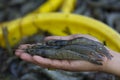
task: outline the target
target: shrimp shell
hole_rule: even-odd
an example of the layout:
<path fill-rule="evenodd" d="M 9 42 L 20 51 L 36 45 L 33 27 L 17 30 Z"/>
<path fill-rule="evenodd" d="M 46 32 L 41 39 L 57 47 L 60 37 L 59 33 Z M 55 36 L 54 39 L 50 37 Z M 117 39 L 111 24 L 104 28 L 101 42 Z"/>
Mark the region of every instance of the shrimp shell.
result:
<path fill-rule="evenodd" d="M 52 49 L 54 50 L 50 49 L 46 49 L 48 50 L 42 49 L 36 49 L 38 50 L 33 49 L 29 49 L 28 53 L 32 55 L 36 55 L 41 56 L 45 58 L 55 59 L 62 60 L 83 60 L 88 61 L 92 63 L 99 64 L 97 65 L 102 65 L 102 62 L 101 64 L 102 59 L 93 57 L 92 59 L 90 56 L 83 54 L 79 54 L 76 52 L 69 50 L 65 50 L 61 49 L 57 50 Z"/>
<path fill-rule="evenodd" d="M 111 59 L 112 57 L 108 50 L 106 49 L 102 43 L 92 40 L 91 40 L 87 38 L 81 37 L 77 37 L 79 38 L 75 38 L 70 40 L 51 40 L 44 42 L 40 44 L 36 44 L 31 47 L 28 47 L 25 51 L 30 54 L 33 55 L 38 55 L 43 57 L 52 59 L 67 60 L 84 60 L 95 64 L 102 65 L 103 57 L 108 57 L 106 58 Z"/>

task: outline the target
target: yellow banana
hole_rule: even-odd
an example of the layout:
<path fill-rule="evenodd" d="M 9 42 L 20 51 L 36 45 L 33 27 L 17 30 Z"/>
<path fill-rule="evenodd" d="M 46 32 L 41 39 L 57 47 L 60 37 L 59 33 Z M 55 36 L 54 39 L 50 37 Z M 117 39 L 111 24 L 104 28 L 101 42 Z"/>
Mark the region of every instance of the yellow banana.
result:
<path fill-rule="evenodd" d="M 21 32 L 23 30 L 21 29 L 25 29 L 18 26 L 22 26 L 22 22 L 25 21 L 25 24 L 27 22 L 26 18 L 22 17 L 24 18 L 17 19 L 9 22 L 0 23 L 0 26 L 4 27 L 4 26 L 8 27 L 8 25 L 9 25 L 13 26 L 8 28 L 9 34 L 8 35 L 12 37 L 9 37 L 9 41 L 13 43 L 11 43 L 12 46 L 16 43 L 21 39 L 21 35 L 26 33 L 27 34 L 32 34 L 36 32 L 38 30 L 36 28 L 32 27 L 32 23 L 31 25 L 30 23 L 28 27 L 31 26 L 31 27 L 27 29 L 30 29 L 27 31 L 31 31 L 32 29 L 32 32 L 31 33 L 26 31 L 25 33 Z M 30 13 L 27 15 L 25 16 L 28 17 L 35 14 L 42 13 L 51 12 L 57 10 L 61 4 L 62 4 L 63 0 L 49 0 L 47 1 L 39 7 L 34 11 Z M 4 39 L 2 34 L 2 30 L 0 27 L 0 38 L 1 42 L 0 40 L 0 45 L 5 46 L 6 45 L 4 41 Z M 31 18 L 30 20 L 32 20 Z M 24 23 L 23 25 L 25 25 Z"/>
<path fill-rule="evenodd" d="M 18 42 L 21 38 L 20 30 L 19 25 L 20 27 L 19 23 L 20 21 L 19 20 L 21 19 L 9 22 L 4 23 L 0 25 L 0 45 L 4 47 L 5 47 L 6 44 L 5 43 L 4 37 L 3 36 L 2 27 L 7 27 L 9 35 L 8 33 L 8 40 L 11 46 L 12 46 L 17 43 L 18 43 Z"/>
<path fill-rule="evenodd" d="M 66 35 L 63 31 L 67 26 L 73 34 L 89 34 L 95 37 L 101 41 L 105 41 L 108 47 L 119 52 L 120 52 L 120 42 L 119 44 L 120 39 L 120 35 L 115 31 L 105 24 L 94 19 L 80 15 L 71 14 L 59 13 L 45 13 L 43 14 L 37 14 L 29 16 L 14 21 L 8 22 L 10 23 L 5 23 L 1 25 L 0 26 L 7 26 L 9 31 L 9 35 L 8 37 L 9 41 L 12 46 L 18 42 L 21 38 L 25 36 L 29 36 L 37 32 L 37 28 L 39 28 L 43 30 L 46 30 L 50 32 L 55 35 Z M 0 35 L 1 45 L 4 46 L 5 46 L 4 40 L 3 38 L 1 28 L 0 30 Z"/>
<path fill-rule="evenodd" d="M 75 7 L 76 1 L 77 0 L 64 0 L 64 2 L 62 6 L 61 11 L 65 13 L 69 13 L 73 11 Z"/>
<path fill-rule="evenodd" d="M 42 13 L 51 12 L 57 10 L 60 6 L 62 4 L 63 0 L 48 0 L 47 2 L 42 5 L 37 9 L 33 12 L 31 13 Z"/>

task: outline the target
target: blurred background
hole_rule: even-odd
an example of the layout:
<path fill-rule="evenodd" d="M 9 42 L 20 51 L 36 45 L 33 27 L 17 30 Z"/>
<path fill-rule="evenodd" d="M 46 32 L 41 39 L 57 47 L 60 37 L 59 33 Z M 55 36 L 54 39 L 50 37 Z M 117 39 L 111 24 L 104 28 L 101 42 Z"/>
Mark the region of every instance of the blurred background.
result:
<path fill-rule="evenodd" d="M 22 18 L 30 14 L 37 13 L 41 14 L 42 13 L 53 12 L 66 13 L 70 13 L 79 15 L 83 15 L 88 16 L 92 18 L 96 19 L 108 25 L 119 33 L 120 33 L 120 0 L 57 0 L 59 1 L 55 0 L 0 0 L 0 24 L 21 18 Z M 47 31 L 39 30 L 37 33 L 32 35 L 33 36 L 26 37 L 20 40 L 20 42 L 13 47 L 10 47 L 8 43 L 7 48 L 0 47 L 0 80 L 119 80 L 119 78 L 114 75 L 100 72 L 71 72 L 59 70 L 53 70 L 43 69 L 43 68 L 27 62 L 23 61 L 15 56 L 14 53 L 15 49 L 21 44 L 30 43 L 35 43 L 42 42 L 45 36 L 54 35 Z M 65 32 L 68 35 L 72 34 L 71 33 L 68 28 Z M 45 9 L 48 7 L 49 7 L 49 9 Z M 56 4 L 51 4 L 51 3 L 55 3 Z"/>

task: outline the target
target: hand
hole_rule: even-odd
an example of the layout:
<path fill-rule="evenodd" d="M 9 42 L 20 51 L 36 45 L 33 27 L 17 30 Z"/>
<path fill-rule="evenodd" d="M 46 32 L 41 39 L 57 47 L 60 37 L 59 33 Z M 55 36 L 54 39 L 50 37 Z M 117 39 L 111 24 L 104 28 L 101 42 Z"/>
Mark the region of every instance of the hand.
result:
<path fill-rule="evenodd" d="M 116 73 L 115 71 L 112 71 L 111 70 L 112 67 L 112 70 L 114 70 L 114 67 L 116 66 L 112 65 L 118 61 L 118 58 L 120 59 L 120 55 L 118 56 L 118 54 L 109 49 L 110 53 L 114 56 L 112 60 L 107 60 L 107 58 L 104 58 L 102 67 L 101 65 L 99 65 L 93 64 L 87 61 L 78 60 L 74 61 L 62 60 L 54 60 L 46 58 L 45 58 L 38 56 L 34 55 L 36 56 L 32 56 L 26 53 L 21 49 L 23 49 L 28 48 L 26 47 L 31 45 L 29 44 L 24 44 L 26 45 L 21 45 L 18 50 L 17 49 L 15 54 L 22 59 L 26 61 L 31 62 L 40 66 L 47 68 L 52 68 L 65 70 L 74 71 L 102 71 L 110 73 L 116 74 L 120 73 L 120 72 Z M 92 37 L 88 35 L 71 35 L 69 36 L 64 36 L 66 37 L 60 36 L 54 36 L 46 37 L 45 40 L 57 39 L 62 40 L 68 40 L 78 37 L 84 37 L 97 41 L 99 41 L 93 37 Z M 116 56 L 118 57 L 117 59 L 114 57 Z"/>

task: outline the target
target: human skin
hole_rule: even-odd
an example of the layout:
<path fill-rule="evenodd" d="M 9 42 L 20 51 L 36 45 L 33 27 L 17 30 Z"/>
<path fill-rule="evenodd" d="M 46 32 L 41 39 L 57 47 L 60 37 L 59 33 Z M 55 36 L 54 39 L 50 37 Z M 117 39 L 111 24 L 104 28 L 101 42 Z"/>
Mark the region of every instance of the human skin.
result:
<path fill-rule="evenodd" d="M 28 55 L 30 54 L 23 52 L 25 51 L 21 50 L 27 48 L 28 45 L 30 46 L 30 44 L 23 44 L 25 45 L 22 45 L 17 49 L 15 53 L 16 55 L 17 56 L 24 60 L 35 64 L 43 67 L 48 68 L 60 69 L 70 71 L 98 71 L 105 72 L 117 75 L 118 76 L 120 76 L 120 54 L 117 52 L 113 51 L 110 49 L 106 47 L 110 53 L 113 57 L 111 60 L 108 60 L 105 56 L 103 59 L 103 65 L 99 65 L 93 64 L 87 61 L 77 60 L 72 61 L 74 60 L 69 61 L 71 60 L 54 60 L 46 58 L 41 57 L 36 55 L 34 56 Z M 68 40 L 78 37 L 85 37 L 93 40 L 98 41 L 97 39 L 91 36 L 87 35 L 82 35 L 78 34 L 80 35 L 75 34 L 77 35 L 63 36 L 50 36 L 45 38 L 45 40 L 50 40 L 54 39 L 63 40 Z"/>

